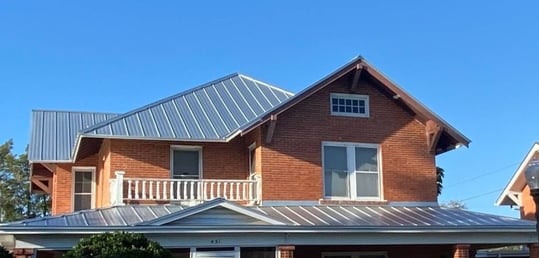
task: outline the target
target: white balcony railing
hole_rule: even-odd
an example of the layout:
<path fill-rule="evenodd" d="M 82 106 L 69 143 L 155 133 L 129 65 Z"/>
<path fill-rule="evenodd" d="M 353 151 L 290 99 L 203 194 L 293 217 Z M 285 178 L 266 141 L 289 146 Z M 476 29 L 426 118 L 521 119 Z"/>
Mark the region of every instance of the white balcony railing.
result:
<path fill-rule="evenodd" d="M 233 201 L 246 202 L 250 204 L 259 203 L 261 194 L 261 181 L 259 177 L 249 180 L 233 180 L 211 179 L 172 179 L 150 178 L 124 178 L 124 171 L 116 171 L 116 178 L 110 180 L 111 205 L 121 205 L 125 203 L 124 201 L 166 201 L 189 202 L 200 202 L 217 198 L 222 198 Z"/>

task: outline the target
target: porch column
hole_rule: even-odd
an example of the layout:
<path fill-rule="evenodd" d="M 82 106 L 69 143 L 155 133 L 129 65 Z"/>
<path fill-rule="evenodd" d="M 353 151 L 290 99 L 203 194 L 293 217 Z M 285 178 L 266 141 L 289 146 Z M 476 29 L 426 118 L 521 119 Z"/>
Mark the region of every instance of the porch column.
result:
<path fill-rule="evenodd" d="M 453 258 L 470 258 L 470 253 L 471 255 L 470 249 L 470 245 L 468 244 L 458 244 L 454 246 L 453 251 L 454 249 Z"/>
<path fill-rule="evenodd" d="M 278 246 L 277 249 L 279 252 L 279 258 L 294 258 L 294 254 L 295 246 Z"/>
<path fill-rule="evenodd" d="M 32 249 L 18 248 L 14 248 L 12 251 L 13 257 L 16 258 L 31 258 L 33 254 L 34 250 Z"/>
<path fill-rule="evenodd" d="M 529 253 L 529 257 L 532 258 L 539 258 L 539 245 L 538 243 L 534 243 L 532 244 L 528 244 Z"/>

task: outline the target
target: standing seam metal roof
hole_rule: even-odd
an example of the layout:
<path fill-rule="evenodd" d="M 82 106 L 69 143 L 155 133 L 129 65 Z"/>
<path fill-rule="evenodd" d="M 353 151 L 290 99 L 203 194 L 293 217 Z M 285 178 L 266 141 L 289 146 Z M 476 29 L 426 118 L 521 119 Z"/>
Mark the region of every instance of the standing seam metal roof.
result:
<path fill-rule="evenodd" d="M 112 138 L 158 139 L 191 141 L 227 141 L 238 133 L 241 128 L 259 119 L 263 114 L 291 98 L 293 94 L 247 76 L 235 73 L 158 101 L 123 114 L 34 110 L 32 115 L 31 136 L 29 147 L 29 162 L 68 162 L 72 160 L 77 144 L 81 137 Z"/>
<path fill-rule="evenodd" d="M 408 229 L 431 228 L 435 229 L 444 228 L 528 228 L 533 230 L 535 225 L 534 221 L 528 221 L 512 218 L 480 213 L 464 210 L 435 207 L 352 206 L 260 206 L 258 207 L 240 207 L 247 210 L 277 221 L 283 222 L 285 226 L 294 227 L 332 227 L 336 229 L 349 227 L 370 229 L 375 228 L 391 228 Z M 170 205 L 127 205 L 91 210 L 81 211 L 65 215 L 31 219 L 0 225 L 0 230 L 6 230 L 10 227 L 38 228 L 45 227 L 110 227 L 127 227 L 148 226 L 148 223 L 165 216 L 180 215 L 197 207 L 190 207 Z M 200 204 L 201 208 L 206 204 Z"/>

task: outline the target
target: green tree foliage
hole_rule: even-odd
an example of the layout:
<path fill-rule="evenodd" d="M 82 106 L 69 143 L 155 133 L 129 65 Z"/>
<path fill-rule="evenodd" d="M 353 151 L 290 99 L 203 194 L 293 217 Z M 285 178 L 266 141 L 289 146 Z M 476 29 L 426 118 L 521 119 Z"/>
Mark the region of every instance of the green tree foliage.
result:
<path fill-rule="evenodd" d="M 443 185 L 444 172 L 445 172 L 443 168 L 439 167 L 436 167 L 436 171 L 437 181 L 436 180 L 437 188 L 437 194 L 440 195 L 442 193 Z"/>
<path fill-rule="evenodd" d="M 162 247 L 156 242 L 148 240 L 143 234 L 122 232 L 117 232 L 111 233 L 107 232 L 107 233 L 100 234 L 81 239 L 74 247 L 71 251 L 67 252 L 63 257 L 68 258 L 85 258 L 89 257 L 112 258 L 120 257 L 129 258 L 147 257 L 151 258 L 164 257 L 162 258 L 172 257 L 170 252 Z"/>
<path fill-rule="evenodd" d="M 11 253 L 2 246 L 0 246 L 0 258 L 11 258 L 13 257 Z"/>
<path fill-rule="evenodd" d="M 9 140 L 0 146 L 0 221 L 3 222 L 18 220 L 26 218 L 31 218 L 37 216 L 44 216 L 49 214 L 50 197 L 45 194 L 34 194 L 30 192 L 30 176 L 28 159 L 26 154 L 17 155 L 12 153 L 13 144 L 13 140 Z"/>

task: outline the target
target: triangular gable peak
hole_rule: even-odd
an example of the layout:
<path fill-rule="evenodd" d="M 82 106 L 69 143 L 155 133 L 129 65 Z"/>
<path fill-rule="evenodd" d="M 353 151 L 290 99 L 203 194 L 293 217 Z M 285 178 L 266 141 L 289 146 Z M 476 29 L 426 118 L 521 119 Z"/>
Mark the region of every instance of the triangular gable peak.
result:
<path fill-rule="evenodd" d="M 151 140 L 222 142 L 228 142 L 240 133 L 240 128 L 259 119 L 265 113 L 289 99 L 293 94 L 276 87 L 241 74 L 236 73 L 224 77 L 136 109 L 90 127 L 79 133 L 75 150 L 73 154 L 73 161 L 78 158 L 79 149 L 83 141 L 89 141 L 96 138 L 136 139 Z"/>
<path fill-rule="evenodd" d="M 515 206 L 522 207 L 521 195 L 526 186 L 525 172 L 527 167 L 531 162 L 535 160 L 539 160 L 539 153 L 538 155 L 539 147 L 539 142 L 536 142 L 532 147 L 513 175 L 509 182 L 500 195 L 497 200 L 495 204 L 499 206 L 504 205 Z"/>
<path fill-rule="evenodd" d="M 361 80 L 368 80 L 383 93 L 405 109 L 413 114 L 418 121 L 425 124 L 430 146 L 432 152 L 438 154 L 463 146 L 468 146 L 471 141 L 448 123 L 426 107 L 413 97 L 378 71 L 361 57 L 357 57 L 350 62 L 339 68 L 335 71 L 294 96 L 281 105 L 268 112 L 259 120 L 245 126 L 242 130 L 242 135 L 245 135 L 255 128 L 270 121 L 269 132 L 266 138 L 267 143 L 271 141 L 272 128 L 274 128 L 279 115 L 324 88 L 345 77 L 350 78 L 349 88 L 352 92 L 361 86 Z"/>
<path fill-rule="evenodd" d="M 176 212 L 139 225 L 157 226 L 168 225 L 209 225 L 207 224 L 216 225 L 286 225 L 282 222 L 260 213 L 250 210 L 250 209 L 234 203 L 219 198 L 211 201 Z"/>

